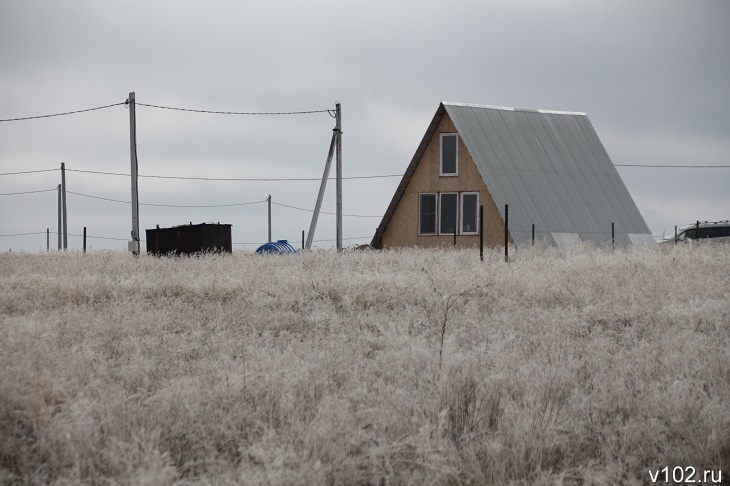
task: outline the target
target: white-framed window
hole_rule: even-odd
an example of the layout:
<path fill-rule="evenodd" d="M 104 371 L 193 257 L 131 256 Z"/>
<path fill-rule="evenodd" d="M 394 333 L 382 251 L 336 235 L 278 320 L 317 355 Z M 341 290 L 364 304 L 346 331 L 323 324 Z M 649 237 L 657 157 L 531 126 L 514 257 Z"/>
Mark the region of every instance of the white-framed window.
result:
<path fill-rule="evenodd" d="M 419 227 L 418 231 L 419 235 L 433 235 L 437 234 L 437 193 L 421 193 L 419 196 Z"/>
<path fill-rule="evenodd" d="M 454 133 L 442 133 L 440 136 L 440 176 L 458 176 L 458 134 Z"/>
<path fill-rule="evenodd" d="M 439 209 L 439 234 L 446 235 L 444 234 L 452 235 L 457 231 L 458 213 L 458 193 L 455 192 L 451 193 L 440 193 Z"/>
<path fill-rule="evenodd" d="M 461 195 L 460 233 L 464 235 L 478 234 L 479 230 L 479 192 L 462 192 Z"/>

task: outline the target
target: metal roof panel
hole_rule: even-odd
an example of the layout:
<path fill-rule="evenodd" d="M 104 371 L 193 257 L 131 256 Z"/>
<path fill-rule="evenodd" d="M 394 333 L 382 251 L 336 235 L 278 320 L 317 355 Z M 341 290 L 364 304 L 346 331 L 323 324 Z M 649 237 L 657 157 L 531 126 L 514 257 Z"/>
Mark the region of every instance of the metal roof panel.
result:
<path fill-rule="evenodd" d="M 615 224 L 616 243 L 625 244 L 654 241 L 650 231 L 585 113 L 547 110 L 528 110 L 505 107 L 459 103 L 441 103 L 424 136 L 391 203 L 397 205 L 428 144 L 445 113 L 451 118 L 503 218 L 505 204 L 509 204 L 510 232 L 515 243 L 519 245 L 530 241 L 533 223 L 538 234 L 549 235 L 550 243 L 561 246 L 582 240 L 603 244 L 611 242 L 611 223 Z M 389 223 L 391 214 L 386 213 L 373 240 L 375 244 Z"/>
<path fill-rule="evenodd" d="M 443 103 L 444 107 L 454 123 L 503 217 L 505 203 L 510 205 L 510 231 L 517 245 L 531 237 L 532 223 L 544 233 L 563 233 L 580 234 L 582 238 L 599 243 L 611 242 L 611 223 L 615 223 L 617 239 L 631 241 L 626 234 L 652 234 L 649 230 L 585 113 L 547 110 L 528 110 L 458 103 Z"/>

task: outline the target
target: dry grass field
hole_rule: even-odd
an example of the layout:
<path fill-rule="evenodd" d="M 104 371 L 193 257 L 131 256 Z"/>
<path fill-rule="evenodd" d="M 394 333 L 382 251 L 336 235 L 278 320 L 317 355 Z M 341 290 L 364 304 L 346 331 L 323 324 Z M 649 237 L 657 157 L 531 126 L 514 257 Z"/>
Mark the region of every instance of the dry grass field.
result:
<path fill-rule="evenodd" d="M 696 245 L 608 250 L 585 247 L 515 251 L 507 265 L 500 251 L 487 252 L 483 264 L 474 250 L 312 252 L 299 255 L 263 256 L 244 253 L 186 258 L 159 258 L 110 252 L 0 255 L 0 484 L 271 484 L 420 484 L 489 484 L 582 485 L 651 484 L 650 474 L 666 467 L 696 472 L 695 481 L 707 470 L 730 482 L 730 252 L 727 246 Z"/>

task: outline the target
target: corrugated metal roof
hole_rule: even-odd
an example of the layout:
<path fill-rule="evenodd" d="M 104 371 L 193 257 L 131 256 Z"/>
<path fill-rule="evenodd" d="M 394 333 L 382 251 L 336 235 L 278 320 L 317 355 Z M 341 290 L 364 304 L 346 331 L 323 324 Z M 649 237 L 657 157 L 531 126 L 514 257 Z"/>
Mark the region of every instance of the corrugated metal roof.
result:
<path fill-rule="evenodd" d="M 603 244 L 611 242 L 611 223 L 615 223 L 615 239 L 618 244 L 653 241 L 650 231 L 585 113 L 542 110 L 526 110 L 503 107 L 457 103 L 441 103 L 406 173 L 411 177 L 445 112 L 451 118 L 503 217 L 505 203 L 510 205 L 510 234 L 517 245 L 530 242 L 533 222 L 539 234 L 574 234 L 582 240 Z M 377 243 L 390 220 L 391 213 L 386 213 L 372 243 Z M 400 200 L 405 185 L 401 184 L 391 204 L 394 208 Z M 551 237 L 552 243 L 560 246 L 576 239 Z"/>

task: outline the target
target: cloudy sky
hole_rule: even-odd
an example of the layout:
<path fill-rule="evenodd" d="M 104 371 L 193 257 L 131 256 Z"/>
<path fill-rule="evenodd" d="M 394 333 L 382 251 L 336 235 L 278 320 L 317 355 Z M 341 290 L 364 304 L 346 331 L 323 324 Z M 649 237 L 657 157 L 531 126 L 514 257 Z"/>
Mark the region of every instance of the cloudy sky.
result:
<path fill-rule="evenodd" d="M 222 115 L 164 110 L 139 104 L 217 111 L 280 112 L 334 109 L 336 101 L 342 104 L 344 177 L 402 175 L 441 101 L 586 112 L 615 165 L 730 165 L 730 1 L 649 0 L 393 1 L 188 1 L 0 0 L 0 119 L 45 115 L 123 103 L 131 91 L 136 92 L 139 175 L 223 178 L 321 178 L 335 120 L 327 113 L 279 116 Z M 87 227 L 89 248 L 125 249 L 131 230 L 130 177 L 81 172 L 130 173 L 128 109 L 122 105 L 73 115 L 0 123 L 0 251 L 45 251 L 47 227 L 51 229 L 51 248 L 57 247 L 57 192 L 12 193 L 56 189 L 61 161 L 67 166 L 69 248 L 81 249 L 83 227 Z M 273 197 L 273 238 L 300 241 L 302 230 L 308 230 L 320 181 L 208 181 L 140 177 L 140 230 L 186 223 L 217 222 L 233 224 L 234 248 L 254 248 L 267 238 L 267 195 Z M 730 168 L 617 168 L 655 236 L 691 221 L 730 219 Z M 345 245 L 369 242 L 399 182 L 398 176 L 344 180 L 344 214 L 344 223 Z M 335 216 L 322 214 L 314 238 L 320 247 L 334 246 Z M 322 210 L 335 211 L 334 181 L 329 182 Z M 219 207 L 163 207 L 154 205 Z"/>

